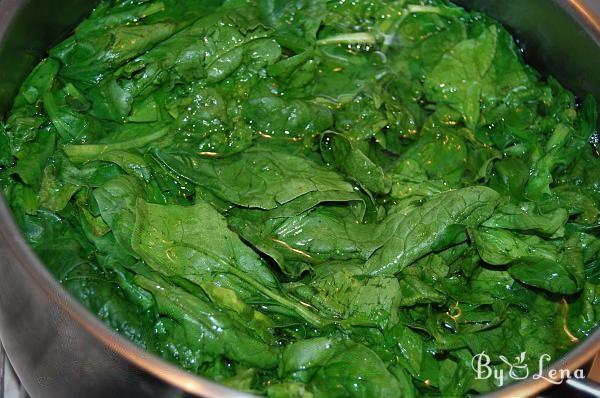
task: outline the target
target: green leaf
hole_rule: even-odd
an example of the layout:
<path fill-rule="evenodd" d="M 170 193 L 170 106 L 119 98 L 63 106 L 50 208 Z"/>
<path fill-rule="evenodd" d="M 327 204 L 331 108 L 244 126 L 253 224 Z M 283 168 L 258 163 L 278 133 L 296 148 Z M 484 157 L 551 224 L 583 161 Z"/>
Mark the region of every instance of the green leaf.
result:
<path fill-rule="evenodd" d="M 302 262 L 308 264 L 318 264 L 324 261 L 334 259 L 341 260 L 354 258 L 366 260 L 380 247 L 385 243 L 396 228 L 400 219 L 400 215 L 392 215 L 382 223 L 363 223 L 356 216 L 352 208 L 348 206 L 319 206 L 313 210 L 285 218 L 272 218 L 264 221 L 264 226 L 257 225 L 258 220 L 253 217 L 257 213 L 235 212 L 235 217 L 230 220 L 237 232 L 259 250 L 273 258 L 286 273 L 297 275 L 299 271 L 293 272 L 291 268 L 294 262 Z"/>
<path fill-rule="evenodd" d="M 293 379 L 305 381 L 310 381 L 315 397 L 354 397 L 377 396 L 396 397 L 400 396 L 399 384 L 395 377 L 390 374 L 382 360 L 370 349 L 360 344 L 336 339 L 322 338 L 317 338 L 297 342 L 287 347 L 283 354 L 281 373 L 290 374 Z"/>
<path fill-rule="evenodd" d="M 43 177 L 39 193 L 40 197 L 40 204 L 46 208 L 55 211 L 60 211 L 67 207 L 68 203 L 79 190 L 84 187 L 94 188 L 102 185 L 109 180 L 119 175 L 119 169 L 114 165 L 108 164 L 100 165 L 91 163 L 80 168 L 75 167 L 62 153 L 57 153 L 45 169 L 44 168 Z"/>
<path fill-rule="evenodd" d="M 303 301 L 308 302 L 323 313 L 327 313 L 336 318 L 341 319 L 343 324 L 358 326 L 367 326 L 384 328 L 389 325 L 393 325 L 398 319 L 397 308 L 402 298 L 402 293 L 397 279 L 393 277 L 361 275 L 360 267 L 352 267 L 348 264 L 330 264 L 325 268 L 318 268 L 316 277 L 309 284 L 296 286 L 294 290 L 295 294 L 301 297 Z"/>
<path fill-rule="evenodd" d="M 16 159 L 16 164 L 12 170 L 16 175 L 17 173 L 23 182 L 37 189 L 40 189 L 43 177 L 44 169 L 55 149 L 56 145 L 56 135 L 54 131 L 50 130 L 40 133 L 37 141 L 21 150 L 15 154 Z"/>
<path fill-rule="evenodd" d="M 423 205 L 409 210 L 398 226 L 391 239 L 372 256 L 365 264 L 365 273 L 372 275 L 391 275 L 395 274 L 425 255 L 432 252 L 441 239 L 446 241 L 448 237 L 443 234 L 454 233 L 452 229 L 455 225 L 472 227 L 477 226 L 489 218 L 498 203 L 499 195 L 493 190 L 483 187 L 469 187 L 436 195 Z"/>
<path fill-rule="evenodd" d="M 481 225 L 492 228 L 501 228 L 528 232 L 537 232 L 549 236 L 556 235 L 565 225 L 568 219 L 568 213 L 565 209 L 560 208 L 548 213 L 540 214 L 533 203 L 525 203 L 520 206 L 512 205 L 506 205 L 500 206 L 495 214 Z"/>
<path fill-rule="evenodd" d="M 406 162 L 410 161 L 415 162 L 426 172 L 430 179 L 445 180 L 452 184 L 458 182 L 464 176 L 468 158 L 468 149 L 466 143 L 456 130 L 442 124 L 433 118 L 430 118 L 425 124 L 421 132 L 421 136 L 414 145 L 410 147 L 401 155 L 400 162 Z"/>
<path fill-rule="evenodd" d="M 28 76 L 19 92 L 19 94 L 15 100 L 15 107 L 25 106 L 29 104 L 35 104 L 39 101 L 41 101 L 45 93 L 51 89 L 60 66 L 58 62 L 51 58 L 47 58 L 37 65 L 30 75 Z"/>
<path fill-rule="evenodd" d="M 467 127 L 472 130 L 476 128 L 479 122 L 481 107 L 480 103 L 484 88 L 484 80 L 490 68 L 495 57 L 498 37 L 498 29 L 493 25 L 484 30 L 478 38 L 468 39 L 461 42 L 445 54 L 426 80 L 425 85 L 427 95 L 430 100 L 436 102 L 438 106 L 446 105 L 459 112 Z"/>
<path fill-rule="evenodd" d="M 144 146 L 165 136 L 168 131 L 165 127 L 156 131 L 141 137 L 136 137 L 120 141 L 103 144 L 71 145 L 65 145 L 63 149 L 66 155 L 75 163 L 81 163 L 92 160 L 99 159 L 104 155 L 110 152 L 132 149 L 136 149 Z"/>
<path fill-rule="evenodd" d="M 330 111 L 327 107 L 317 103 L 295 99 L 288 101 L 278 96 L 251 97 L 243 106 L 243 115 L 245 120 L 248 124 L 252 125 L 254 130 L 260 134 L 288 137 L 309 137 L 325 130 L 333 126 L 333 119 Z"/>
<path fill-rule="evenodd" d="M 145 197 L 145 193 L 139 182 L 132 178 L 127 176 L 119 176 L 108 181 L 100 187 L 94 190 L 92 195 L 97 204 L 98 210 L 102 218 L 111 229 L 116 241 L 126 250 L 131 253 L 134 253 L 131 245 L 131 239 L 135 222 L 135 207 L 137 199 Z"/>
<path fill-rule="evenodd" d="M 271 272 L 255 253 L 241 242 L 237 236 L 228 229 L 224 218 L 217 213 L 210 205 L 201 202 L 189 207 L 157 205 L 138 200 L 135 209 L 135 224 L 132 237 L 132 247 L 153 269 L 168 276 L 180 276 L 200 284 L 213 278 L 217 280 L 223 279 L 226 286 L 234 287 L 231 281 L 227 282 L 232 277 L 218 273 L 228 274 L 230 269 L 236 269 L 243 273 L 251 275 L 260 283 L 270 288 L 276 288 L 277 284 Z M 199 219 L 204 220 L 203 224 L 195 223 Z"/>
<path fill-rule="evenodd" d="M 205 352 L 216 354 L 222 353 L 233 360 L 240 361 L 256 367 L 268 369 L 276 366 L 278 361 L 278 352 L 277 348 L 269 346 L 246 331 L 242 323 L 232 318 L 222 311 L 199 298 L 161 280 L 152 280 L 142 276 L 137 276 L 134 281 L 153 294 L 157 303 L 158 311 L 173 318 L 182 324 L 186 332 L 186 338 L 191 346 L 201 347 Z"/>
<path fill-rule="evenodd" d="M 565 242 L 563 246 L 551 241 L 546 241 L 536 236 L 519 235 L 502 229 L 495 229 L 481 228 L 472 233 L 473 237 L 481 258 L 489 264 L 498 265 L 510 265 L 508 271 L 512 277 L 529 285 L 541 288 L 554 293 L 573 294 L 581 290 L 583 286 L 583 261 L 581 249 L 575 244 L 576 240 L 570 239 Z"/>
<path fill-rule="evenodd" d="M 186 154 L 171 153 L 167 150 L 158 150 L 154 152 L 157 158 L 171 170 L 197 184 L 208 188 L 221 198 L 240 206 L 270 209 L 289 202 L 307 193 L 316 192 L 338 191 L 352 193 L 354 188 L 339 175 L 320 166 L 306 159 L 278 152 L 246 151 L 236 156 L 219 159 L 209 159 L 198 156 L 193 157 Z"/>
<path fill-rule="evenodd" d="M 136 206 L 136 215 L 132 241 L 133 250 L 154 270 L 167 276 L 178 276 L 198 284 L 211 283 L 236 291 L 242 299 L 265 297 L 291 309 L 310 322 L 321 325 L 321 318 L 304 307 L 278 293 L 278 283 L 269 268 L 252 249 L 244 245 L 237 235 L 228 229 L 225 219 L 209 205 L 201 202 L 191 206 L 169 206 L 150 204 L 138 199 Z M 203 224 L 196 223 L 197 219 L 203 219 Z"/>
<path fill-rule="evenodd" d="M 377 194 L 388 194 L 391 188 L 391 180 L 389 176 L 386 176 L 382 168 L 369 159 L 361 150 L 353 146 L 351 142 L 341 135 L 333 133 L 327 133 L 322 135 L 321 142 L 321 153 L 326 163 L 333 165 L 347 176 L 355 180 L 365 189 Z"/>

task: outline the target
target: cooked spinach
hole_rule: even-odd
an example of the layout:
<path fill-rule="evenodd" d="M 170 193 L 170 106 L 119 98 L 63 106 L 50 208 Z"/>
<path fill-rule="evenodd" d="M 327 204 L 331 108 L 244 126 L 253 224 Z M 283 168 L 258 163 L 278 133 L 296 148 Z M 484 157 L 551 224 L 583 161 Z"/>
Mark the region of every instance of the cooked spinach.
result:
<path fill-rule="evenodd" d="M 592 97 L 580 101 L 553 78 L 543 78 L 525 63 L 507 30 L 486 16 L 459 8 L 445 0 L 380 0 L 336 1 L 314 0 L 103 0 L 71 36 L 54 48 L 26 79 L 0 129 L 0 185 L 27 240 L 53 273 L 75 297 L 111 327 L 138 345 L 190 371 L 242 391 L 273 397 L 377 397 L 460 396 L 494 390 L 499 381 L 477 379 L 470 365 L 472 356 L 485 350 L 495 368 L 507 370 L 504 359 L 526 352 L 526 362 L 535 366 L 543 353 L 556 358 L 591 333 L 600 320 L 600 158 L 589 141 L 597 129 L 597 105 Z"/>

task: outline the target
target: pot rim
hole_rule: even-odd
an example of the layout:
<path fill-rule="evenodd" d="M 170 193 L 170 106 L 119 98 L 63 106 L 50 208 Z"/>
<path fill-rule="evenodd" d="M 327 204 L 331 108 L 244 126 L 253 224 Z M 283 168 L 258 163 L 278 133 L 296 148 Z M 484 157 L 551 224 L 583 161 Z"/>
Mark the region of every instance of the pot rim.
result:
<path fill-rule="evenodd" d="M 53 301 L 90 334 L 117 355 L 161 380 L 190 394 L 210 398 L 246 398 L 254 396 L 228 388 L 201 376 L 192 374 L 139 347 L 104 324 L 72 296 L 51 274 L 39 258 L 30 247 L 15 222 L 11 210 L 0 192 L 0 218 L 1 232 L 15 257 L 36 284 L 45 294 L 49 301 Z M 544 371 L 543 376 L 554 381 L 559 381 L 560 377 L 549 378 L 548 372 L 553 371 L 568 370 L 572 371 L 585 365 L 600 351 L 600 327 L 573 349 L 552 364 Z M 553 0 L 573 18 L 600 47 L 600 14 L 592 9 L 587 0 Z M 549 387 L 553 384 L 545 378 L 530 378 L 499 388 L 481 396 L 486 398 L 509 397 L 524 397 L 533 396 Z M 14 14 L 0 15 L 0 21 L 9 22 Z M 9 24 L 0 25 L 0 42 Z M 12 0 L 16 5 L 19 0 Z M 14 9 L 16 13 L 19 6 Z"/>
<path fill-rule="evenodd" d="M 600 48 L 600 18 L 599 9 L 593 9 L 591 3 L 593 0 L 553 0 L 574 19 L 596 43 Z"/>

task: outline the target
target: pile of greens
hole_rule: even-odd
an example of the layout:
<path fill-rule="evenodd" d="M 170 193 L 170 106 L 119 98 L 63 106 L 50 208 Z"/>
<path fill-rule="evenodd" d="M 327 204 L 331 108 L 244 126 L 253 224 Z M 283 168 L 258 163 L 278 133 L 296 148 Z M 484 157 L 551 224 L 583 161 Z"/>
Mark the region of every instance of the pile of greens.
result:
<path fill-rule="evenodd" d="M 484 350 L 498 368 L 507 369 L 505 362 L 526 351 L 526 363 L 537 364 L 542 353 L 558 357 L 594 330 L 600 316 L 600 161 L 590 141 L 598 124 L 594 99 L 579 102 L 553 78 L 545 79 L 523 63 L 519 50 L 505 29 L 482 14 L 465 11 L 444 0 L 117 0 L 103 1 L 69 38 L 51 50 L 26 80 L 0 130 L 0 185 L 27 240 L 62 284 L 105 323 L 140 346 L 184 368 L 239 390 L 275 397 L 373 397 L 458 396 L 495 389 L 500 381 L 477 379 L 470 360 Z"/>

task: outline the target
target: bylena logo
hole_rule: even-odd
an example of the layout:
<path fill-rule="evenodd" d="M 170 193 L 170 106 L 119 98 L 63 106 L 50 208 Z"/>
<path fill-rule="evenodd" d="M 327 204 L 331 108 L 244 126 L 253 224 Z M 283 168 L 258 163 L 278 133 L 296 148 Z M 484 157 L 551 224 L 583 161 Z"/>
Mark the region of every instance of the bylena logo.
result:
<path fill-rule="evenodd" d="M 578 369 L 572 372 L 567 369 L 551 369 L 546 372 L 546 367 L 551 361 L 551 357 L 548 353 L 540 356 L 535 373 L 531 373 L 528 363 L 526 363 L 526 352 L 521 352 L 514 360 L 510 360 L 504 356 L 499 356 L 500 361 L 507 366 L 492 366 L 490 357 L 484 351 L 476 355 L 472 359 L 471 364 L 473 369 L 476 373 L 476 378 L 480 380 L 494 379 L 497 385 L 501 386 L 510 381 L 523 380 L 531 376 L 534 379 L 543 379 L 555 385 L 561 384 L 564 380 L 572 378 L 583 379 L 585 376 L 582 369 Z"/>

